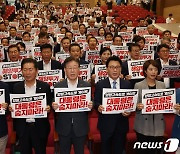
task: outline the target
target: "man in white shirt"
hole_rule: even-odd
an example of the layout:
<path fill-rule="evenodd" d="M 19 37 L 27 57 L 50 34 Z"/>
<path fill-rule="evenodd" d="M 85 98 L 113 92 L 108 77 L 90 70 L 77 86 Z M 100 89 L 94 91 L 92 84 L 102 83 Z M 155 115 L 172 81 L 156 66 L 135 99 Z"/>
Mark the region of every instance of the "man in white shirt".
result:
<path fill-rule="evenodd" d="M 108 78 L 101 80 L 96 84 L 94 96 L 95 108 L 98 110 L 99 114 L 98 124 L 98 128 L 100 131 L 101 138 L 102 144 L 102 154 L 109 154 L 113 151 L 114 154 L 122 154 L 124 150 L 126 141 L 126 134 L 128 130 L 128 120 L 127 116 L 131 115 L 130 114 L 130 113 L 125 112 L 121 114 L 101 114 L 104 109 L 104 108 L 102 104 L 102 96 L 103 88 L 120 89 L 131 89 L 131 87 L 130 82 L 120 78 L 122 63 L 118 56 L 111 56 L 106 62 L 106 68 L 108 76 Z M 114 144 L 109 144 L 112 143 Z"/>
<path fill-rule="evenodd" d="M 61 63 L 57 61 L 52 59 L 52 54 L 53 54 L 52 50 L 52 46 L 49 44 L 45 44 L 41 46 L 40 49 L 41 49 L 42 61 L 39 61 L 38 64 L 38 69 L 41 70 L 49 70 L 62 69 L 61 64 Z"/>
<path fill-rule="evenodd" d="M 75 154 L 84 154 L 84 145 L 88 132 L 88 116 L 87 112 L 62 112 L 57 114 L 57 117 L 56 130 L 58 133 L 59 137 L 60 149 L 60 153 L 63 154 L 69 154 L 70 152 L 71 146 L 73 143 Z M 64 70 L 66 74 L 67 78 L 62 81 L 55 84 L 55 88 L 67 88 L 74 89 L 82 87 L 90 87 L 89 83 L 78 78 L 79 73 L 80 69 L 80 64 L 79 60 L 72 57 L 69 57 L 65 59 L 64 64 Z M 52 106 L 55 111 L 58 107 L 58 104 L 55 102 L 53 102 Z M 91 109 L 93 105 L 91 101 L 89 100 L 88 104 L 88 108 L 90 108 Z"/>
<path fill-rule="evenodd" d="M 14 125 L 16 133 L 19 139 L 20 146 L 20 150 L 21 154 L 31 154 L 32 152 L 32 146 L 34 149 L 36 154 L 46 154 L 46 146 L 50 129 L 48 118 L 16 118 L 15 122 L 14 120 Z M 14 85 L 13 92 L 15 94 L 24 94 L 31 95 L 39 93 L 46 93 L 46 105 L 45 111 L 50 112 L 50 107 L 52 99 L 50 93 L 50 87 L 47 83 L 37 80 L 36 81 L 37 72 L 38 74 L 38 69 L 36 60 L 30 58 L 26 58 L 25 60 L 24 58 L 21 64 L 21 68 L 24 79 L 24 81 L 18 82 L 18 83 Z M 10 105 L 9 109 L 12 113 L 14 109 Z"/>
<path fill-rule="evenodd" d="M 171 12 L 168 17 L 167 19 L 166 17 L 166 23 L 172 23 L 174 21 L 173 14 Z"/>
<path fill-rule="evenodd" d="M 163 66 L 168 65 L 177 65 L 176 61 L 170 60 L 169 58 L 169 54 L 170 48 L 169 46 L 165 44 L 162 44 L 157 47 L 157 51 L 159 58 L 160 59 L 155 60 L 158 62 L 160 69 L 160 71 L 158 72 L 160 72 Z M 157 79 L 163 81 L 164 81 L 166 88 L 173 88 L 174 86 L 174 82 L 179 80 L 175 78 L 164 78 L 164 79 L 162 78 L 158 75 Z"/>

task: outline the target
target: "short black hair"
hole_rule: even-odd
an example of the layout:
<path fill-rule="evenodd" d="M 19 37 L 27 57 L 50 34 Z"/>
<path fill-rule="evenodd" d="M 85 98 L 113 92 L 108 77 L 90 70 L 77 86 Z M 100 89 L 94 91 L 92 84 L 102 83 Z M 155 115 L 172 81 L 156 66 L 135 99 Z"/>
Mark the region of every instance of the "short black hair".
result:
<path fill-rule="evenodd" d="M 0 21 L 0 25 L 3 24 L 4 24 L 5 27 L 5 23 L 2 21 L 1 23 Z"/>
<path fill-rule="evenodd" d="M 100 21 L 107 24 L 107 20 L 104 20 Z"/>
<path fill-rule="evenodd" d="M 89 44 L 90 39 L 94 39 L 96 40 L 96 43 L 98 43 L 97 37 L 96 39 L 93 35 L 91 38 L 89 38 L 88 43 Z"/>
<path fill-rule="evenodd" d="M 48 44 L 44 44 L 40 46 L 40 49 L 42 53 L 42 50 L 48 48 L 52 51 L 52 45 Z"/>
<path fill-rule="evenodd" d="M 107 68 L 110 62 L 111 61 L 115 61 L 119 62 L 119 63 L 122 68 L 122 63 L 121 59 L 117 56 L 113 55 L 114 56 L 109 57 L 106 62 L 106 66 Z"/>
<path fill-rule="evenodd" d="M 164 48 L 162 47 L 166 48 L 170 50 L 170 47 L 166 44 L 161 44 L 157 47 L 157 52 L 158 52 L 162 49 L 160 48 Z"/>
<path fill-rule="evenodd" d="M 103 29 L 104 31 L 104 37 L 106 35 L 106 31 L 104 27 L 100 27 L 98 30 L 98 36 L 99 34 L 100 29 Z"/>
<path fill-rule="evenodd" d="M 139 22 L 142 20 L 146 20 L 143 18 L 139 18 L 138 21 Z"/>
<path fill-rule="evenodd" d="M 25 32 L 21 35 L 23 36 L 27 34 L 28 34 L 30 38 L 31 36 L 32 35 L 28 32 Z"/>
<path fill-rule="evenodd" d="M 145 42 L 145 38 L 138 35 L 137 35 L 133 38 L 133 42 L 137 43 L 142 40 L 143 40 L 144 44 Z"/>
<path fill-rule="evenodd" d="M 59 20 L 58 23 L 63 23 L 61 24 L 65 23 L 61 20 Z"/>
<path fill-rule="evenodd" d="M 8 51 L 9 54 L 9 49 L 13 48 L 17 48 L 18 52 L 20 52 L 20 51 L 19 47 L 15 44 L 13 44 L 9 46 L 7 51 Z"/>
<path fill-rule="evenodd" d="M 71 44 L 70 44 L 69 48 L 69 52 L 70 52 L 72 47 L 76 46 L 79 47 L 80 51 L 81 49 L 81 48 L 79 44 L 77 43 L 73 43 Z"/>
<path fill-rule="evenodd" d="M 68 37 L 64 37 L 61 39 L 61 43 L 65 40 L 67 39 L 68 40 L 71 42 L 71 41 Z"/>
<path fill-rule="evenodd" d="M 120 30 L 124 28 L 128 29 L 127 28 L 127 26 L 126 25 L 122 25 L 121 27 L 120 25 Z"/>
<path fill-rule="evenodd" d="M 7 41 L 8 39 L 8 45 L 9 43 L 9 39 L 5 37 L 1 39 L 1 44 L 2 42 L 2 41 L 6 39 Z"/>
<path fill-rule="evenodd" d="M 144 77 L 148 77 L 147 76 L 146 72 L 150 64 L 151 65 L 152 65 L 158 69 L 158 75 L 160 72 L 160 68 L 156 60 L 149 60 L 145 61 L 145 63 L 143 65 L 143 73 Z"/>
<path fill-rule="evenodd" d="M 18 46 L 19 45 L 23 47 L 25 49 L 26 49 L 26 45 L 22 42 L 18 42 L 16 45 Z"/>
<path fill-rule="evenodd" d="M 113 34 L 111 32 L 107 32 L 106 34 L 105 32 L 105 37 L 106 39 L 107 35 L 111 35 L 113 38 Z"/>
<path fill-rule="evenodd" d="M 120 35 L 115 35 L 113 38 L 113 43 L 115 40 L 115 38 L 120 37 L 123 42 L 123 37 Z"/>
<path fill-rule="evenodd" d="M 73 33 L 70 31 L 66 31 L 65 35 L 65 37 L 67 33 L 71 33 L 73 38 Z"/>
<path fill-rule="evenodd" d="M 8 29 L 10 30 L 15 29 L 17 31 L 16 27 L 12 26 Z"/>
<path fill-rule="evenodd" d="M 38 38 L 42 38 L 45 37 L 48 39 L 49 37 L 48 33 L 44 32 L 40 32 L 38 35 Z"/>
<path fill-rule="evenodd" d="M 105 51 L 109 51 L 112 56 L 112 50 L 110 48 L 106 47 L 105 47 L 101 49 L 99 55 L 100 53 L 100 57 Z"/>
<path fill-rule="evenodd" d="M 130 51 L 132 51 L 132 47 L 139 47 L 140 49 L 140 45 L 136 43 L 133 43 L 128 47 L 128 51 L 132 52 Z"/>
<path fill-rule="evenodd" d="M 37 71 L 38 69 L 38 64 L 36 60 L 31 58 L 24 58 L 21 63 L 21 69 L 23 69 L 24 65 L 28 63 L 33 63 L 34 65 L 34 67 Z"/>
<path fill-rule="evenodd" d="M 171 36 L 171 31 L 169 30 L 165 30 L 165 32 L 164 30 L 162 34 L 165 35 L 165 33 L 170 33 Z"/>
<path fill-rule="evenodd" d="M 73 58 L 75 57 L 69 56 L 71 57 L 67 57 L 64 62 L 64 68 L 66 68 L 67 63 L 72 62 L 70 61 L 74 61 L 77 62 L 79 67 L 80 67 L 80 63 L 79 59 Z"/>
<path fill-rule="evenodd" d="M 44 28 L 48 29 L 49 28 L 45 25 L 43 25 L 40 27 L 40 31 L 43 27 Z"/>

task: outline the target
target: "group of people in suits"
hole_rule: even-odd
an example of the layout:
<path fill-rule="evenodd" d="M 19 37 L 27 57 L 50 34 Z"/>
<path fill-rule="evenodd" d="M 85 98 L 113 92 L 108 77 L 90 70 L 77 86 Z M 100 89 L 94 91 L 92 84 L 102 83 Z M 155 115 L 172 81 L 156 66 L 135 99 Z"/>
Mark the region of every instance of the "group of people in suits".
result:
<path fill-rule="evenodd" d="M 102 94 L 103 88 L 120 89 L 139 89 L 139 94 L 134 128 L 137 136 L 137 141 L 142 142 L 147 142 L 155 141 L 159 142 L 163 140 L 163 136 L 165 129 L 165 123 L 163 114 L 142 114 L 141 111 L 144 107 L 141 101 L 141 95 L 142 89 L 165 89 L 166 87 L 164 82 L 157 80 L 161 64 L 161 60 L 149 60 L 144 63 L 143 68 L 145 79 L 139 82 L 138 80 L 134 85 L 129 80 L 125 80 L 122 76 L 123 62 L 116 56 L 112 56 L 112 51 L 108 48 L 104 48 L 101 52 L 102 59 L 104 59 L 103 63 L 106 67 L 108 78 L 99 81 L 95 86 L 94 103 L 89 100 L 88 106 L 91 110 L 94 106 L 99 113 L 98 128 L 100 132 L 102 144 L 102 154 L 109 154 L 112 152 L 115 154 L 123 153 L 126 141 L 126 135 L 129 129 L 128 117 L 131 112 L 125 112 L 121 114 L 101 114 L 104 109 L 102 102 Z M 24 81 L 14 84 L 12 93 L 17 94 L 25 94 L 30 95 L 38 93 L 46 93 L 47 103 L 46 111 L 49 112 L 52 107 L 55 111 L 58 107 L 57 101 L 52 103 L 52 97 L 49 85 L 43 81 L 35 80 L 39 69 L 63 69 L 67 78 L 55 84 L 55 88 L 68 88 L 73 89 L 81 87 L 91 87 L 89 83 L 78 78 L 81 62 L 80 58 L 81 54 L 79 44 L 72 44 L 70 47 L 71 56 L 64 61 L 63 66 L 58 62 L 52 59 L 52 46 L 48 44 L 45 44 L 41 46 L 42 61 L 36 63 L 36 60 L 29 58 L 23 59 L 21 63 L 21 68 L 24 79 Z M 56 130 L 59 135 L 60 154 L 69 154 L 72 143 L 76 154 L 84 154 L 84 145 L 88 131 L 89 126 L 88 123 L 88 116 L 87 112 L 72 112 L 70 113 L 58 113 L 56 119 Z M 48 119 L 49 118 L 27 119 L 18 118 L 14 120 L 14 126 L 20 145 L 20 150 L 22 154 L 27 154 L 32 152 L 32 146 L 37 154 L 42 154 L 46 153 L 46 147 L 48 136 L 50 129 Z M 0 149 L 4 149 L 7 141 L 7 125 L 5 116 L 1 116 L 0 120 L 3 125 L 2 132 L 0 129 Z M 0 82 L 1 89 L 5 89 L 6 95 L 6 103 L 3 103 L 3 108 L 7 109 L 9 102 L 9 92 L 8 87 L 5 83 Z M 164 61 L 167 55 L 161 56 L 161 54 L 166 54 L 169 48 L 165 45 L 160 45 L 157 50 L 160 57 L 164 57 Z M 158 149 L 150 150 L 138 149 L 138 154 L 151 153 L 158 153 Z M 136 47 L 138 50 L 140 46 L 132 44 L 130 52 L 133 52 L 132 48 Z M 180 105 L 176 104 L 174 107 L 179 113 Z M 10 46 L 8 50 L 10 51 L 14 48 L 13 53 L 17 48 Z M 9 105 L 9 109 L 12 113 L 14 109 Z M 172 63 L 169 59 L 167 63 L 171 64 Z M 3 144 L 1 146 L 2 140 Z"/>

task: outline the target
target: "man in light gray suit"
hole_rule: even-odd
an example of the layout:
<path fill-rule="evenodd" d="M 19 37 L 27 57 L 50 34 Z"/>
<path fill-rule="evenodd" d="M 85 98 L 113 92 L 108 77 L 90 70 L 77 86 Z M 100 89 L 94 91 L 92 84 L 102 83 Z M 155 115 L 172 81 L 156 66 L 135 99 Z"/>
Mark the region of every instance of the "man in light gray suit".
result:
<path fill-rule="evenodd" d="M 88 121 L 88 116 L 87 112 L 60 112 L 62 113 L 58 113 L 57 118 L 56 131 L 58 132 L 60 145 L 60 153 L 63 154 L 70 154 L 71 145 L 73 144 L 75 152 L 75 154 L 84 154 L 84 145 L 86 137 L 88 133 L 89 128 Z M 55 84 L 55 88 L 69 88 L 73 89 L 83 87 L 90 87 L 89 83 L 79 79 L 78 78 L 79 73 L 80 69 L 80 61 L 72 57 L 68 57 L 64 62 L 64 70 L 67 77 L 67 78 L 62 81 Z M 55 111 L 58 107 L 58 104 L 55 102 L 53 102 L 52 106 Z M 89 100 L 88 106 L 91 110 L 93 105 L 91 101 Z"/>

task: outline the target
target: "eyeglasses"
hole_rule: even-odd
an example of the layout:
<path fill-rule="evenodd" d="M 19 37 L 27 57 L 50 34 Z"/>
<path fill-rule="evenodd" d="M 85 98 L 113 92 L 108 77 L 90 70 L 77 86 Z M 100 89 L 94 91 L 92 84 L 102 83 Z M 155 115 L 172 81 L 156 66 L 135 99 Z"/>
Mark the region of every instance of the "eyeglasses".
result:
<path fill-rule="evenodd" d="M 116 69 L 120 69 L 122 67 L 120 66 L 110 66 L 108 67 L 112 70 Z"/>

